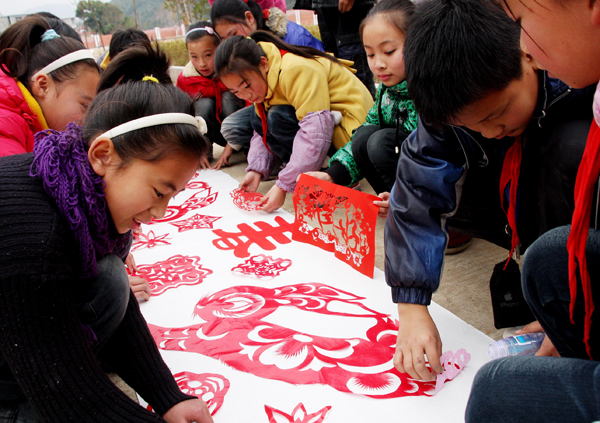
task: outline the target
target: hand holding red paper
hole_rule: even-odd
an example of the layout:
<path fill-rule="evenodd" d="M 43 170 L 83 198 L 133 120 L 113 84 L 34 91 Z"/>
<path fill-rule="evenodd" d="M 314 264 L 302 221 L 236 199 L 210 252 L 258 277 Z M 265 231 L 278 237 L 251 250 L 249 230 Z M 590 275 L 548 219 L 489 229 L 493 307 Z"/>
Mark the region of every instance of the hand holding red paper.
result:
<path fill-rule="evenodd" d="M 389 210 L 389 201 L 390 193 L 388 192 L 383 192 L 379 194 L 378 193 L 378 197 L 382 200 L 380 201 L 374 201 L 373 203 L 377 206 L 379 207 L 378 217 L 386 218 Z"/>
<path fill-rule="evenodd" d="M 162 417 L 169 423 L 190 423 L 194 422 L 199 423 L 213 423 L 213 420 L 205 402 L 199 399 L 192 399 L 183 401 L 170 408 Z"/>
<path fill-rule="evenodd" d="M 416 304 L 408 304 L 398 303 L 399 325 L 396 349 L 394 356 L 394 365 L 399 372 L 408 374 L 416 380 L 434 380 L 436 376 L 430 373 L 426 365 L 426 354 L 432 370 L 436 373 L 441 373 L 443 369 L 440 362 L 440 357 L 442 353 L 442 342 L 436 326 L 428 312 L 427 306 Z"/>

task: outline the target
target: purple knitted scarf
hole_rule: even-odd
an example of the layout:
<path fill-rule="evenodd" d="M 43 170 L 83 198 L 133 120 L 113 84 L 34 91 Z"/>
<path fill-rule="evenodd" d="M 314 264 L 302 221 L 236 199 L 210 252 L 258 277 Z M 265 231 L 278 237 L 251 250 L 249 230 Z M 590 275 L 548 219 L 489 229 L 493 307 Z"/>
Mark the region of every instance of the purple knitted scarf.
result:
<path fill-rule="evenodd" d="M 123 235 L 118 234 L 111 220 L 104 196 L 104 181 L 93 170 L 89 162 L 80 128 L 75 123 L 70 123 L 65 131 L 46 130 L 35 134 L 34 158 L 29 175 L 41 178 L 46 192 L 54 199 L 62 215 L 66 219 L 78 242 L 81 262 L 81 273 L 83 277 L 95 277 L 97 273 L 97 260 L 112 252 L 124 258 L 131 238 L 131 231 Z"/>

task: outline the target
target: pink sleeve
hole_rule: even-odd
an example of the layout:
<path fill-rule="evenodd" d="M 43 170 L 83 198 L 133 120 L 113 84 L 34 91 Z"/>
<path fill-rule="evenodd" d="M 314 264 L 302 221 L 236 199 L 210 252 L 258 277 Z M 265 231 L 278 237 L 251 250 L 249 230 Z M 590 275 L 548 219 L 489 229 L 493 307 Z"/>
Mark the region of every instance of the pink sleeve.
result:
<path fill-rule="evenodd" d="M 299 129 L 294 139 L 291 157 L 284 169 L 280 171 L 276 185 L 287 192 L 291 192 L 295 189 L 297 177 L 302 173 L 310 171 L 315 171 L 320 169 L 327 154 L 332 140 L 335 124 L 334 117 L 330 110 L 324 110 L 319 112 L 312 112 L 307 114 L 299 123 Z"/>
<path fill-rule="evenodd" d="M 266 180 L 270 175 L 275 163 L 275 157 L 266 147 L 261 136 L 255 130 L 251 140 L 251 141 L 247 159 L 248 159 L 248 166 L 245 171 L 255 171 L 262 174 L 262 180 Z"/>

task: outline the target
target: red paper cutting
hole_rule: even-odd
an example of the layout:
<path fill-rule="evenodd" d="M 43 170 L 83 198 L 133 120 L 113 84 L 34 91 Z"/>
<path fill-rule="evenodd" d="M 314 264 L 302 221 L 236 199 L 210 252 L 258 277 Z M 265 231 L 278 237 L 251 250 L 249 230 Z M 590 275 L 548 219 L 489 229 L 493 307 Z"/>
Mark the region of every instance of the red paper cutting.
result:
<path fill-rule="evenodd" d="M 213 415 L 217 412 L 224 402 L 224 398 L 230 386 L 230 381 L 221 375 L 208 373 L 198 374 L 188 372 L 181 372 L 174 375 L 174 377 L 180 390 L 186 394 L 196 396 L 201 399 L 206 403 L 210 413 Z M 146 408 L 151 411 L 153 410 L 149 404 Z"/>
<path fill-rule="evenodd" d="M 317 246 L 327 251 L 334 252 L 336 257 L 360 272 L 372 278 L 374 273 L 375 255 L 375 227 L 379 208 L 372 201 L 380 201 L 378 197 L 334 184 L 303 174 L 298 181 L 293 196 L 295 211 L 295 219 L 292 239 Z"/>
<path fill-rule="evenodd" d="M 294 409 L 290 415 L 265 404 L 265 410 L 270 423 L 322 423 L 332 406 L 327 406 L 315 413 L 308 414 L 305 407 L 301 402 Z"/>
<path fill-rule="evenodd" d="M 176 288 L 182 285 L 194 285 L 202 283 L 205 277 L 213 273 L 212 270 L 203 268 L 200 262 L 200 257 L 194 256 L 190 256 L 176 255 L 164 261 L 160 261 L 151 265 L 138 265 L 138 274 L 148 281 L 153 296 L 158 296 L 170 289 Z"/>
<path fill-rule="evenodd" d="M 193 179 L 186 185 L 186 189 L 189 190 L 203 190 L 210 189 L 210 187 L 206 182 L 202 181 L 199 181 L 193 180 L 199 176 L 199 175 L 200 174 L 196 173 Z"/>
<path fill-rule="evenodd" d="M 223 290 L 200 300 L 194 313 L 201 323 L 179 328 L 164 328 L 149 324 L 152 334 L 160 349 L 193 352 L 215 358 L 239 370 L 251 373 L 257 376 L 297 384 L 326 384 L 338 390 L 378 398 L 424 395 L 434 395 L 435 382 L 418 381 L 398 372 L 393 365 L 398 325 L 389 315 L 372 310 L 362 303 L 365 298 L 319 283 L 306 283 L 270 289 L 256 286 L 239 286 Z M 265 318 L 275 312 L 280 307 L 292 307 L 307 312 L 346 317 L 352 319 L 367 319 L 374 324 L 364 333 L 357 333 L 355 337 L 347 338 L 324 337 L 298 331 L 271 323 Z"/>
<path fill-rule="evenodd" d="M 291 239 L 284 234 L 287 232 L 291 233 L 293 229 L 293 224 L 288 222 L 280 216 L 276 216 L 274 226 L 266 222 L 260 221 L 254 222 L 254 225 L 258 230 L 245 223 L 237 225 L 239 232 L 227 232 L 221 229 L 213 230 L 214 234 L 220 238 L 213 240 L 213 245 L 221 250 L 233 250 L 236 257 L 241 258 L 250 256 L 249 248 L 254 244 L 266 251 L 275 250 L 276 246 L 269 238 L 280 244 L 286 244 L 291 242 Z"/>
<path fill-rule="evenodd" d="M 168 222 L 172 225 L 178 227 L 178 232 L 182 232 L 194 229 L 213 229 L 213 223 L 217 220 L 222 218 L 197 214 L 190 218 L 174 222 Z"/>
<path fill-rule="evenodd" d="M 258 205 L 258 202 L 263 198 L 262 194 L 254 192 L 248 192 L 237 189 L 235 189 L 230 192 L 234 204 L 239 208 L 243 210 L 249 211 L 253 211 L 260 210 L 262 206 Z"/>
<path fill-rule="evenodd" d="M 206 402 L 211 415 L 214 415 L 223 404 L 224 398 L 227 393 L 230 386 L 229 380 L 222 375 L 209 373 L 197 374 L 189 372 L 181 372 L 173 375 L 181 391 L 186 394 L 196 396 Z"/>
<path fill-rule="evenodd" d="M 135 233 L 133 234 L 135 241 L 132 245 L 132 251 L 135 251 L 139 249 L 146 248 L 150 249 L 155 247 L 159 245 L 170 245 L 170 242 L 166 241 L 168 234 L 161 235 L 157 237 L 152 230 L 147 233 L 149 234 L 139 233 Z"/>
<path fill-rule="evenodd" d="M 280 258 L 274 259 L 270 256 L 266 256 L 261 254 L 251 257 L 243 263 L 231 269 L 233 272 L 240 273 L 247 275 L 254 275 L 260 278 L 274 278 L 291 266 L 292 260 Z"/>
<path fill-rule="evenodd" d="M 212 188 L 203 182 L 202 188 L 199 191 L 195 193 L 182 204 L 177 206 L 168 206 L 164 217 L 160 219 L 153 219 L 149 224 L 164 222 L 169 222 L 181 218 L 189 212 L 197 209 L 202 208 L 214 203 L 218 195 L 218 192 L 212 193 Z"/>
<path fill-rule="evenodd" d="M 462 370 L 471 359 L 471 355 L 462 348 L 455 353 L 448 351 L 442 354 L 440 361 L 444 369 L 444 371 L 436 376 L 436 384 L 435 393 L 442 389 L 446 381 L 449 381 L 455 378 Z"/>

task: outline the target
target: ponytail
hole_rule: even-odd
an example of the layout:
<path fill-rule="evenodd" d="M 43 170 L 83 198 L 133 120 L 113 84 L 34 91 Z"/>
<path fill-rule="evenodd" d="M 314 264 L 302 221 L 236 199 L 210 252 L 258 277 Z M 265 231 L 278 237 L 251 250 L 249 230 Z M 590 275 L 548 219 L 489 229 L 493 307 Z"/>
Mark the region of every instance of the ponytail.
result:
<path fill-rule="evenodd" d="M 57 36 L 42 42 L 42 37 L 51 27 L 47 19 L 38 15 L 31 15 L 17 22 L 6 29 L 0 36 L 0 66 L 3 72 L 9 76 L 16 78 L 28 89 L 30 88 L 31 77 L 38 71 L 61 57 L 76 51 L 85 49 L 83 43 L 70 37 Z M 67 64 L 49 73 L 52 78 L 57 84 L 69 79 L 74 79 L 78 74 L 78 70 L 82 66 L 99 71 L 95 61 L 91 59 L 87 59 Z"/>

